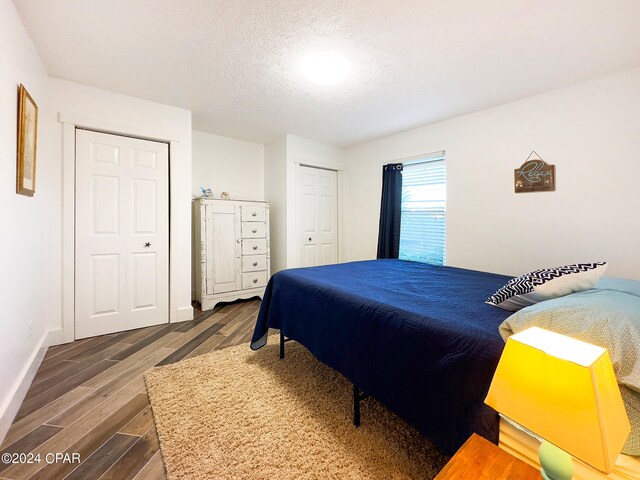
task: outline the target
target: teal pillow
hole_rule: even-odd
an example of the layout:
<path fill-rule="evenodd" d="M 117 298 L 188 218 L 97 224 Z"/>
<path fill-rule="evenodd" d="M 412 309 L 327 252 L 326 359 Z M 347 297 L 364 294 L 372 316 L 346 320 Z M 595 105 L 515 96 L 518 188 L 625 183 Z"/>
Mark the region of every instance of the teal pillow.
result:
<path fill-rule="evenodd" d="M 633 280 L 620 278 L 614 278 L 604 277 L 597 282 L 594 288 L 599 289 L 608 290 L 612 290 L 629 293 L 633 295 L 640 296 L 640 281 Z"/>

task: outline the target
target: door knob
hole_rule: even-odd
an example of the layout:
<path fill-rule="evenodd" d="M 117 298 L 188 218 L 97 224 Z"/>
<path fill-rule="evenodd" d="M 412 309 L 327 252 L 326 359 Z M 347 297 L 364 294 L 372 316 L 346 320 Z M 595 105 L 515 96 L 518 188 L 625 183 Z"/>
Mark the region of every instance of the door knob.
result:
<path fill-rule="evenodd" d="M 257 250 L 258 248 L 257 244 L 256 246 L 255 244 L 253 247 L 253 250 Z"/>
<path fill-rule="evenodd" d="M 258 262 L 253 262 L 253 266 L 256 267 L 258 264 Z"/>
<path fill-rule="evenodd" d="M 255 229 L 252 229 L 252 233 L 255 233 L 253 234 L 257 233 L 257 229 L 253 228 Z"/>
<path fill-rule="evenodd" d="M 255 212 L 252 212 L 252 216 L 255 217 L 257 216 L 257 212 L 253 211 Z"/>
<path fill-rule="evenodd" d="M 308 241 L 312 241 L 312 237 L 310 237 L 309 236 Z"/>
<path fill-rule="evenodd" d="M 256 284 L 258 281 L 258 279 L 253 279 L 253 283 Z"/>

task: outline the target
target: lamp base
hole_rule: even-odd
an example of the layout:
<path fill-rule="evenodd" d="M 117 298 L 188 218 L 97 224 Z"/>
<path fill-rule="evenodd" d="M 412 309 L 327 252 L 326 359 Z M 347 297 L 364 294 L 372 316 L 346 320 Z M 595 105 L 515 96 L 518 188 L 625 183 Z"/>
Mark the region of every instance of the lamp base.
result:
<path fill-rule="evenodd" d="M 568 453 L 543 439 L 538 452 L 540 462 L 542 469 L 541 473 L 544 480 L 571 480 L 573 477 L 573 465 L 571 457 Z"/>

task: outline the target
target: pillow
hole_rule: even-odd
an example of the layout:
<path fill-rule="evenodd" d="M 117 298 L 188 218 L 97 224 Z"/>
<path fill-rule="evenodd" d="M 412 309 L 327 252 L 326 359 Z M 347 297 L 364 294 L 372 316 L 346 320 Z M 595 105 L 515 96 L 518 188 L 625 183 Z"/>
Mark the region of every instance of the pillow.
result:
<path fill-rule="evenodd" d="M 610 290 L 614 290 L 628 293 L 633 295 L 640 296 L 640 281 L 620 278 L 605 277 L 598 281 L 594 288 L 599 289 Z"/>
<path fill-rule="evenodd" d="M 632 427 L 631 433 L 622 452 L 631 455 L 640 455 L 640 296 L 628 290 L 638 291 L 640 282 L 627 280 L 625 285 L 614 285 L 608 282 L 607 288 L 601 288 L 600 283 L 595 288 L 542 302 L 523 309 L 509 316 L 500 326 L 500 335 L 506 340 L 510 335 L 535 326 L 569 336 L 607 349 L 609 353 L 616 376 Z"/>
<path fill-rule="evenodd" d="M 566 295 L 570 293 L 586 290 L 593 287 L 606 271 L 607 262 L 593 262 L 567 265 L 553 268 L 540 269 L 520 276 L 511 280 L 487 299 L 485 303 L 510 311 L 515 311 L 541 301 Z"/>

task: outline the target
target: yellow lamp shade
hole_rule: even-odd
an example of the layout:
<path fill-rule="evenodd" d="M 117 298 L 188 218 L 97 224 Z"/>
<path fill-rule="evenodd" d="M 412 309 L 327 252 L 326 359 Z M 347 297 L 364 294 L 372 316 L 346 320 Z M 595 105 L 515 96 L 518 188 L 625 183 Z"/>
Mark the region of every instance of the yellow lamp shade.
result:
<path fill-rule="evenodd" d="M 499 412 L 577 458 L 605 473 L 610 473 L 630 431 L 630 426 L 608 353 L 605 349 L 552 332 L 534 327 L 511 336 L 508 340 L 493 379 L 485 402 Z"/>

